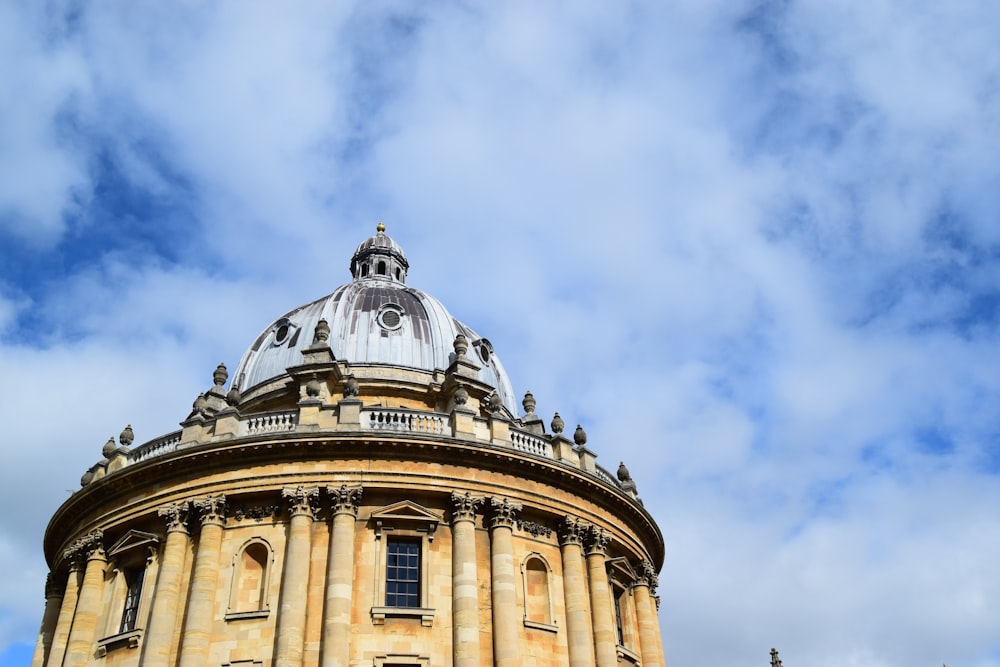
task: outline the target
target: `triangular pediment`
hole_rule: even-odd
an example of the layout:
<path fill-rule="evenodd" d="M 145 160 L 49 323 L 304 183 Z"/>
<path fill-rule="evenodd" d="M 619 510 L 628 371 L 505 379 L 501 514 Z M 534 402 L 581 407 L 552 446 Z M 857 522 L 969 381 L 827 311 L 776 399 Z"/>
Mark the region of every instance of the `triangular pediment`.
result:
<path fill-rule="evenodd" d="M 155 550 L 159 546 L 160 537 L 154 534 L 136 530 L 131 530 L 126 533 L 110 547 L 107 553 L 109 557 L 115 557 L 124 553 L 149 547 Z"/>
<path fill-rule="evenodd" d="M 373 511 L 371 515 L 371 519 L 385 523 L 399 520 L 411 522 L 440 523 L 443 519 L 443 514 L 429 509 L 409 500 L 405 500 L 382 507 Z"/>
<path fill-rule="evenodd" d="M 606 564 L 607 571 L 610 579 L 627 585 L 636 581 L 638 577 L 635 571 L 631 566 L 626 558 L 622 557 L 609 559 Z"/>

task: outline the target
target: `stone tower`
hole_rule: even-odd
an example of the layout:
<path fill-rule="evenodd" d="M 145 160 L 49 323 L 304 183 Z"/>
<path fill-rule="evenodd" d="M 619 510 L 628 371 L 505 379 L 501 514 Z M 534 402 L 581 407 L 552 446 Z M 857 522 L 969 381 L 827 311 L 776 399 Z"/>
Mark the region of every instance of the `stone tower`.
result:
<path fill-rule="evenodd" d="M 547 431 L 529 391 L 518 406 L 510 380 L 490 342 L 451 316 L 438 300 L 407 285 L 408 258 L 382 226 L 356 249 L 350 263 L 352 280 L 331 294 L 280 316 L 253 341 L 232 376 L 221 363 L 179 430 L 134 447 L 131 425 L 102 448 L 103 458 L 83 475 L 81 488 L 58 509 L 47 528 L 44 547 L 50 569 L 44 617 L 32 665 L 56 667 L 324 666 L 595 667 L 664 665 L 654 590 L 664 554 L 662 534 L 636 495 L 636 486 L 623 464 L 614 476 L 597 464 L 582 427 L 569 438 L 557 413 Z"/>

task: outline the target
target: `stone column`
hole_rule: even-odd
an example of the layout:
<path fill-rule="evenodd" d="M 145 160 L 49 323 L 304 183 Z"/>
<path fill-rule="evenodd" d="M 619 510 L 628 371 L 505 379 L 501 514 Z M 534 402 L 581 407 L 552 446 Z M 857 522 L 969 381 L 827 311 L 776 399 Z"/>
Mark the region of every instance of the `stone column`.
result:
<path fill-rule="evenodd" d="M 604 529 L 592 525 L 588 531 L 586 557 L 588 570 L 594 633 L 594 641 L 597 667 L 617 667 L 617 649 L 616 624 L 613 611 L 611 592 L 606 569 L 606 551 L 608 536 Z"/>
<path fill-rule="evenodd" d="M 635 602 L 637 617 L 641 660 L 643 667 L 663 667 L 663 657 L 660 650 L 657 632 L 657 619 L 653 600 L 650 594 L 658 582 L 651 563 L 644 561 L 639 565 L 639 576 L 633 587 L 633 598 Z"/>
<path fill-rule="evenodd" d="M 218 582 L 219 555 L 225 523 L 226 499 L 223 494 L 215 496 L 208 496 L 194 500 L 192 504 L 200 516 L 201 524 L 188 596 L 187 613 L 182 634 L 179 661 L 179 667 L 204 667 L 207 663 L 210 645 L 210 635 L 214 619 L 215 599 Z"/>
<path fill-rule="evenodd" d="M 154 593 L 148 627 L 145 633 L 142 664 L 147 667 L 168 667 L 175 631 L 185 559 L 189 536 L 187 526 L 190 504 L 187 500 L 177 503 L 171 503 L 159 509 L 157 514 L 166 521 L 166 539 Z"/>
<path fill-rule="evenodd" d="M 331 497 L 331 511 L 333 518 L 328 556 L 323 627 L 323 640 L 321 644 L 321 667 L 349 667 L 355 543 L 355 525 L 358 508 L 362 495 L 362 488 L 358 486 L 353 487 L 343 484 L 339 487 L 329 486 L 327 491 Z"/>
<path fill-rule="evenodd" d="M 68 641 L 67 653 L 63 664 L 67 667 L 82 667 L 89 663 L 94 653 L 95 632 L 103 595 L 105 569 L 108 561 L 103 547 L 103 533 L 97 530 L 81 538 L 77 545 L 80 556 L 86 559 L 86 565 Z"/>
<path fill-rule="evenodd" d="M 275 662 L 276 667 L 300 667 L 303 661 L 304 643 L 311 545 L 312 525 L 315 518 L 314 504 L 318 498 L 319 490 L 316 486 L 306 487 L 301 485 L 296 487 L 284 487 L 281 494 L 288 504 L 290 519 L 282 579 Z"/>
<path fill-rule="evenodd" d="M 512 531 L 515 520 L 521 509 L 520 503 L 513 503 L 506 499 L 492 497 L 490 501 L 488 527 L 490 531 L 491 553 L 491 578 L 494 663 L 496 667 L 521 667 L 518 621 L 516 610 L 516 582 L 513 556 Z"/>
<path fill-rule="evenodd" d="M 74 545 L 67 549 L 63 558 L 70 563 L 67 581 L 60 608 L 59 614 L 48 655 L 44 664 L 48 667 L 61 667 L 65 655 L 68 639 L 79 594 L 81 563 Z"/>
<path fill-rule="evenodd" d="M 595 667 L 594 643 L 591 615 L 588 605 L 589 596 L 584 566 L 584 559 L 582 547 L 588 524 L 574 517 L 566 516 L 559 526 L 563 575 L 564 593 L 567 621 L 567 634 L 569 663 L 570 667 Z"/>
<path fill-rule="evenodd" d="M 39 634 L 30 667 L 44 667 L 46 657 L 52 644 L 53 636 L 60 613 L 60 608 L 63 598 L 62 588 L 58 583 L 56 572 L 50 572 L 47 576 L 45 586 L 45 606 Z"/>
<path fill-rule="evenodd" d="M 473 496 L 467 492 L 463 495 L 452 491 L 452 546 L 453 638 L 453 667 L 480 667 L 478 582 L 475 541 L 475 522 L 476 510 L 483 502 L 482 498 Z"/>

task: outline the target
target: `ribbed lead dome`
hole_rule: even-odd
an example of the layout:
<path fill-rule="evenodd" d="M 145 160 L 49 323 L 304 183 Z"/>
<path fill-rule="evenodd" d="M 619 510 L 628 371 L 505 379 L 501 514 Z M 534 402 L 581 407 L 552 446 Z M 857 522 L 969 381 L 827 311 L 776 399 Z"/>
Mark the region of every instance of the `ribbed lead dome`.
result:
<path fill-rule="evenodd" d="M 263 331 L 244 355 L 234 375 L 235 382 L 243 391 L 285 374 L 287 368 L 303 363 L 302 350 L 310 345 L 316 325 L 323 318 L 331 328 L 329 343 L 335 357 L 353 365 L 378 364 L 433 371 L 446 369 L 450 363 L 455 337 L 461 332 L 470 342 L 469 356 L 480 366 L 479 380 L 495 388 L 512 415 L 519 413 L 510 381 L 490 342 L 453 317 L 438 299 L 404 284 L 409 265 L 401 246 L 385 234 L 385 226 L 380 222 L 376 234 L 359 245 L 352 258 L 350 266 L 353 280 L 324 297 L 286 313 Z"/>

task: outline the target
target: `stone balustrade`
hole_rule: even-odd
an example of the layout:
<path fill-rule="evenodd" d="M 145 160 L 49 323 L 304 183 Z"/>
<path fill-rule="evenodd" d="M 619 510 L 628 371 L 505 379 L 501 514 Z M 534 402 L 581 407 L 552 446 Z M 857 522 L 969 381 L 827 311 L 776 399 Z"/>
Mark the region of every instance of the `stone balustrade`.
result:
<path fill-rule="evenodd" d="M 443 414 L 401 409 L 392 409 L 373 407 L 362 410 L 361 421 L 362 427 L 371 430 L 422 433 L 440 435 L 444 434 L 448 416 Z"/>

